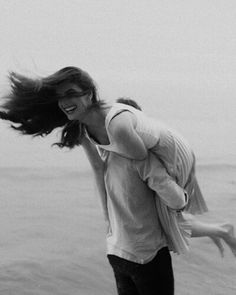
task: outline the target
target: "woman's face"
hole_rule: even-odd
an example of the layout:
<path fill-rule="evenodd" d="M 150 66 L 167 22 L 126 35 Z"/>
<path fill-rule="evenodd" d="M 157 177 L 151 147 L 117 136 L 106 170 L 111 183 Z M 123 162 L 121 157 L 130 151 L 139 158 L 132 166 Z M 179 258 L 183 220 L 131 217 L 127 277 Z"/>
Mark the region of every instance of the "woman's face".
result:
<path fill-rule="evenodd" d="M 61 97 L 58 102 L 59 107 L 67 116 L 69 120 L 76 120 L 83 121 L 86 115 L 87 108 L 92 105 L 91 100 L 91 94 L 90 92 L 86 93 L 84 93 L 80 87 L 75 84 L 71 83 L 65 83 L 60 86 L 59 86 L 57 90 L 57 94 Z"/>

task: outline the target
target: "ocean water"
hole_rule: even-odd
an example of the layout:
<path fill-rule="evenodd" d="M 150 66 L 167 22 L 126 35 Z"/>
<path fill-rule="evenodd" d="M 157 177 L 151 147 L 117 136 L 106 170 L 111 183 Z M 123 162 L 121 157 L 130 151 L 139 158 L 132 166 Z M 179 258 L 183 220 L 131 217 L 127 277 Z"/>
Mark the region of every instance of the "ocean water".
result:
<path fill-rule="evenodd" d="M 80 172 L 74 168 L 58 167 L 37 168 L 23 167 L 0 168 L 0 202 L 1 206 L 0 223 L 0 249 L 1 253 L 0 272 L 0 295 L 7 295 L 105 295 L 116 295 L 115 284 L 111 268 L 106 258 L 105 230 L 100 206 L 94 186 L 91 171 Z M 176 280 L 176 295 L 212 294 L 210 295 L 220 294 L 234 295 L 236 291 L 235 279 L 236 269 L 235 259 L 226 245 L 225 258 L 221 258 L 216 247 L 206 238 L 191 241 L 191 252 L 185 256 L 173 256 L 173 262 Z M 211 211 L 207 220 L 211 222 L 229 220 L 236 225 L 235 210 L 236 192 L 236 166 L 222 165 L 207 165 L 198 168 L 199 179 Z"/>
<path fill-rule="evenodd" d="M 105 232 L 98 201 L 93 189 L 92 177 L 86 173 L 78 173 L 74 171 L 62 169 L 34 169 L 29 168 L 1 169 L 0 190 L 1 213 L 0 218 L 0 249 L 1 253 L 0 274 L 0 295 L 39 295 L 106 294 L 112 294 L 113 286 L 113 279 L 105 255 Z"/>

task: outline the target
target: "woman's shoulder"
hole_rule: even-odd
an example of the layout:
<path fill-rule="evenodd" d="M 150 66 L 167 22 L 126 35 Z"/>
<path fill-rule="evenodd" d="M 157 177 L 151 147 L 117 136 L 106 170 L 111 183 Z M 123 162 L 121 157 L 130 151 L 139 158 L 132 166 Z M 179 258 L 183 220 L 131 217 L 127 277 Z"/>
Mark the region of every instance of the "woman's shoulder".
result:
<path fill-rule="evenodd" d="M 116 119 L 115 122 L 117 123 L 121 122 L 121 123 L 128 118 L 133 114 L 136 114 L 135 110 L 137 110 L 133 107 L 125 104 L 119 103 L 114 103 L 111 107 L 106 117 L 106 121 L 105 123 L 107 128 L 109 124 L 110 126 L 110 122 Z"/>
<path fill-rule="evenodd" d="M 112 105 L 111 110 L 111 111 L 115 112 L 115 113 L 120 111 L 124 111 L 127 110 L 131 112 L 136 112 L 137 110 L 136 108 L 130 105 L 124 103 L 116 102 Z"/>

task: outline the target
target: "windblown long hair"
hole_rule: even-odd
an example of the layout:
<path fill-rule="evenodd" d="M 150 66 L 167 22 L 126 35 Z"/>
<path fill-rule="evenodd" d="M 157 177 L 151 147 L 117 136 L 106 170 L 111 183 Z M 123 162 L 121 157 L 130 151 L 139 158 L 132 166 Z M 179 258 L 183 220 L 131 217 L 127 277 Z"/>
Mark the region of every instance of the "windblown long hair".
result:
<path fill-rule="evenodd" d="M 72 148 L 81 143 L 81 140 L 84 134 L 84 126 L 78 121 L 70 121 L 58 106 L 58 102 L 59 98 L 57 92 L 57 87 L 65 82 L 70 82 L 79 86 L 84 91 L 88 91 L 92 93 L 92 98 L 93 106 L 99 106 L 100 102 L 95 84 L 92 78 L 84 71 L 79 68 L 73 67 L 65 67 L 49 76 L 37 79 L 32 79 L 14 72 L 9 73 L 9 78 L 11 90 L 9 94 L 1 98 L 4 102 L 0 106 L 1 109 L 0 114 L 1 119 L 10 121 L 12 123 L 11 127 L 16 130 L 24 134 L 35 136 L 45 136 L 52 132 L 55 128 L 62 127 L 60 143 L 55 143 L 60 147 L 65 147 Z"/>

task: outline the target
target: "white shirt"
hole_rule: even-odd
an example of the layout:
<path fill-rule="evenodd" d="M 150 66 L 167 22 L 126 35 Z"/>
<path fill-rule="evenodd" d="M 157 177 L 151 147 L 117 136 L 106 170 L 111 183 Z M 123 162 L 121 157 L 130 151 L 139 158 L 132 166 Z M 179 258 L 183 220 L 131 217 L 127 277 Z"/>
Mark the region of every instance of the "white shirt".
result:
<path fill-rule="evenodd" d="M 180 188 L 175 194 L 163 192 L 168 189 L 168 182 L 169 176 L 166 170 L 156 156 L 150 153 L 147 159 L 143 161 L 138 161 L 126 159 L 112 152 L 108 152 L 106 161 L 105 182 L 107 194 L 107 203 L 110 226 L 110 231 L 107 236 L 107 253 L 112 254 L 131 261 L 143 264 L 148 262 L 153 259 L 159 249 L 167 245 L 166 239 L 160 225 L 156 207 L 154 190 L 161 193 L 163 202 L 174 208 L 178 202 L 185 202 L 183 192 Z M 147 187 L 150 186 L 153 190 Z"/>

